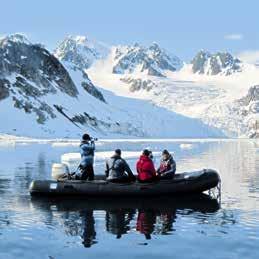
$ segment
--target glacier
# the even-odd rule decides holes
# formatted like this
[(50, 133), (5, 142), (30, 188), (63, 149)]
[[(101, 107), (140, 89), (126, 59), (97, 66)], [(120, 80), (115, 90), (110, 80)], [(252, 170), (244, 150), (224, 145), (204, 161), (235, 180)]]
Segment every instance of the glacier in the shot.
[(170, 53), (155, 43), (146, 47), (139, 44), (112, 46), (91, 40), (84, 36), (68, 36), (57, 46), (53, 53), (40, 44), (31, 43), (25, 35), (15, 34), (0, 38), (0, 114), (2, 138), (11, 135), (35, 138), (79, 138), (84, 131), (103, 138), (128, 138), (132, 137), (143, 138), (188, 138), (257, 137), (258, 103), (257, 86), (259, 82), (257, 66), (245, 63), (228, 53), (218, 52), (214, 55), (207, 52), (198, 53), (190, 63), (183, 62), (179, 57)]

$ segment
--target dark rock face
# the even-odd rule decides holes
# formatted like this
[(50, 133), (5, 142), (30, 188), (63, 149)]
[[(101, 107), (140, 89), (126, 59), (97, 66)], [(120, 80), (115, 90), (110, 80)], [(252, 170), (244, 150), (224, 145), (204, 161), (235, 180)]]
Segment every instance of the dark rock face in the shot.
[(65, 111), (64, 107), (56, 105), (54, 105), (57, 111), (60, 113), (70, 121), (76, 126), (81, 129), (81, 126), (87, 125), (92, 127), (103, 132), (109, 132), (111, 131), (115, 133), (122, 133), (122, 130), (126, 132), (135, 136), (143, 136), (143, 132), (139, 129), (131, 125), (130, 123), (122, 124), (118, 122), (109, 122), (101, 120), (94, 116), (92, 116), (86, 112), (79, 114), (77, 114), (72, 117), (68, 116)]
[(98, 89), (98, 88), (94, 86), (94, 85), (89, 78), (86, 72), (75, 64), (69, 63), (65, 62), (67, 63), (65, 63), (68, 70), (68, 71), (72, 72), (70, 71), (72, 70), (80, 74), (81, 78), (80, 86), (79, 84), (78, 87), (83, 87), (84, 90), (89, 94), (103, 102), (106, 102), (104, 97), (102, 93)]
[[(10, 96), (14, 107), (18, 109), (24, 110), (25, 113), (36, 115), (36, 119), (39, 124), (43, 124), (49, 119), (56, 118), (56, 109), (44, 101), (45, 96), (54, 95), (58, 93), (58, 92), (76, 99), (79, 93), (77, 88), (65, 67), (60, 62), (57, 58), (46, 50), (43, 46), (36, 44), (31, 44), (23, 35), (15, 34), (16, 35), (11, 35), (0, 40), (0, 101)], [(80, 70), (83, 79), (79, 87), (83, 87), (88, 93), (102, 101), (105, 102), (103, 95), (92, 83), (84, 71)], [(74, 69), (79, 69), (75, 67)]]
[[(241, 105), (246, 106), (250, 104), (252, 102), (259, 102), (259, 85), (257, 85), (252, 87), (251, 87), (248, 92), (246, 96), (242, 98), (238, 101), (240, 104)], [(258, 111), (259, 113), (259, 110)]]
[(9, 89), (10, 85), (8, 80), (2, 79), (0, 77), (0, 102), (3, 99), (7, 98), (9, 95)]
[(204, 74), (205, 71), (204, 70), (205, 65), (208, 59), (210, 54), (208, 52), (200, 51), (194, 58), (191, 63), (192, 63), (192, 70), (194, 73), (198, 73), (197, 72), (201, 74)]
[[(63, 65), (51, 54), (41, 46), (36, 44), (31, 44), (21, 35), (13, 35), (0, 40), (0, 77), (5, 77), (14, 74), (19, 75), (15, 83), (17, 88), (18, 86), (23, 90), (27, 89), (27, 94), (30, 93), (33, 95), (37, 92), (37, 96), (44, 95), (49, 92), (54, 93), (59, 90), (73, 97), (76, 97), (78, 93), (77, 89)], [(33, 82), (35, 86), (26, 82), (28, 81)]]
[(48, 94), (55, 94), (59, 91), (72, 97), (77, 97), (78, 93), (77, 89), (65, 68), (63, 66), (56, 58), (40, 45), (36, 44), (31, 44), (23, 35), (16, 34), (3, 38), (0, 42), (0, 100), (11, 96), (15, 108), (24, 110), (25, 113), (32, 113), (36, 115), (36, 119), (39, 124), (44, 124), (46, 120), (57, 117), (56, 116), (52, 107), (42, 100), (42, 97)]
[(152, 81), (148, 79), (146, 80), (138, 79), (127, 77), (126, 78), (122, 78), (120, 79), (121, 81), (130, 85), (130, 88), (129, 88), (131, 92), (139, 91), (140, 90), (144, 90), (149, 91), (157, 87), (157, 85)]
[(243, 120), (246, 121), (249, 133), (248, 136), (251, 138), (258, 138), (259, 136), (259, 89), (259, 85), (258, 85), (251, 87), (248, 91), (247, 95), (240, 99), (235, 102), (236, 106), (240, 115), (241, 115)]
[(142, 72), (147, 71), (148, 76), (149, 75), (163, 77), (166, 70), (175, 71), (181, 67), (182, 63), (178, 57), (169, 54), (164, 50), (160, 48), (158, 44), (154, 43), (150, 47), (146, 48), (136, 44), (132, 46), (124, 47), (120, 48), (119, 46), (115, 51), (115, 58), (116, 64), (113, 68), (113, 73), (120, 74), (129, 73), (133, 73), (137, 67)]
[(102, 101), (105, 102), (105, 100), (102, 94), (93, 84), (89, 78), (85, 70), (90, 67), (95, 60), (96, 60), (101, 58), (107, 54), (103, 54), (108, 50), (100, 49), (103, 47), (97, 45), (95, 46), (90, 42), (83, 36), (70, 36), (65, 38), (58, 47), (55, 51), (54, 55), (70, 70), (77, 71), (82, 75), (82, 80), (81, 85), (89, 94)]
[(191, 62), (192, 66), (192, 69), (193, 73), (205, 74), (210, 75), (214, 75), (221, 74), (228, 75), (232, 74), (236, 72), (241, 72), (241, 61), (238, 59), (233, 57), (231, 54), (227, 53), (223, 53), (219, 52), (214, 54), (204, 51), (200, 51), (194, 58)]
[(84, 51), (88, 53), (88, 56), (83, 56), (79, 51), (77, 43), (73, 40), (74, 39), (69, 37), (63, 41), (55, 52), (59, 59), (62, 61), (70, 62), (75, 64), (82, 69), (88, 68), (90, 65), (92, 61), (91, 60), (92, 58), (97, 56), (97, 53), (93, 50), (87, 47), (83, 47)]
[(90, 94), (96, 98), (103, 102), (106, 102), (104, 98), (102, 93), (90, 82), (91, 83), (87, 82), (82, 82), (82, 87)]

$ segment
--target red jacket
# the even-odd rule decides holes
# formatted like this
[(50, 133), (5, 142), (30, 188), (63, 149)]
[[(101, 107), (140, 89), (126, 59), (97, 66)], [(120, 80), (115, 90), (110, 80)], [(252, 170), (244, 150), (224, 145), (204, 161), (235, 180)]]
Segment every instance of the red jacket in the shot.
[(144, 155), (141, 155), (136, 165), (136, 167), (138, 175), (138, 179), (143, 181), (151, 179), (156, 176), (156, 171), (154, 167), (153, 161), (148, 157)]

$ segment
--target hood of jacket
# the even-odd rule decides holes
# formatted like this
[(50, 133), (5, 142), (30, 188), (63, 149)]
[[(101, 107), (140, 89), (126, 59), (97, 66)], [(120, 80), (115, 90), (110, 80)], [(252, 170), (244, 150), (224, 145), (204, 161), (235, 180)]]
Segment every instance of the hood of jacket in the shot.
[(169, 161), (174, 158), (172, 156), (170, 153), (167, 159), (165, 159), (162, 157), (161, 161)]
[(111, 159), (121, 159), (121, 156), (115, 154), (111, 156)]
[(142, 155), (141, 155), (139, 159), (140, 160), (145, 161), (143, 162), (148, 162), (152, 161), (148, 156)]

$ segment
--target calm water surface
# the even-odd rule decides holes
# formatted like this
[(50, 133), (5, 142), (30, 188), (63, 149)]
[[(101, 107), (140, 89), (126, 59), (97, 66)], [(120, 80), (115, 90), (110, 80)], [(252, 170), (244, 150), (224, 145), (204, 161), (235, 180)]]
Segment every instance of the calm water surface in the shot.
[[(155, 151), (159, 151), (165, 148), (174, 151), (178, 166), (178, 171), (184, 171), (209, 167), (217, 169), (220, 173), (222, 181), (222, 198), (220, 204), (215, 200), (204, 197), (177, 200), (173, 198), (152, 198), (152, 200), (136, 200), (132, 199), (122, 200), (89, 200), (73, 201), (31, 199), (28, 193), (28, 188), (32, 179), (43, 179), (50, 178), (51, 164), (60, 161), (60, 156), (64, 153), (78, 151), (78, 147), (74, 145), (16, 143), (12, 142), (0, 142), (0, 258), (100, 258), (104, 257), (119, 258), (259, 258), (258, 244), (259, 240), (259, 142), (251, 141), (164, 141), (144, 142), (98, 142), (98, 151), (110, 151), (117, 147), (129, 151), (138, 151), (148, 146)], [(103, 173), (103, 163), (99, 161), (95, 166), (97, 174)], [(135, 159), (130, 159), (129, 164), (134, 167)]]

